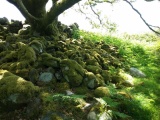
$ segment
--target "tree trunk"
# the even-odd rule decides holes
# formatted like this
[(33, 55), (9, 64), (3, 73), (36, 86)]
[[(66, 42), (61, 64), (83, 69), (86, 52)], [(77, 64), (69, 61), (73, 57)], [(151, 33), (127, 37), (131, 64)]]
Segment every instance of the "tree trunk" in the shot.
[(50, 24), (49, 24), (44, 20), (38, 20), (29, 24), (31, 24), (31, 30), (34, 32), (36, 32), (40, 34), (41, 35), (49, 35), (60, 36), (60, 32), (58, 26), (58, 20), (56, 19)]
[(17, 7), (18, 9), (26, 19), (31, 26), (33, 32), (34, 30), (42, 35), (46, 34), (47, 35), (53, 35), (58, 36), (60, 35), (60, 31), (58, 29), (58, 23), (57, 19), (59, 15), (65, 11), (67, 9), (71, 7), (75, 4), (81, 0), (52, 0), (53, 4), (49, 12), (46, 12), (45, 7), (48, 0), (6, 0)]

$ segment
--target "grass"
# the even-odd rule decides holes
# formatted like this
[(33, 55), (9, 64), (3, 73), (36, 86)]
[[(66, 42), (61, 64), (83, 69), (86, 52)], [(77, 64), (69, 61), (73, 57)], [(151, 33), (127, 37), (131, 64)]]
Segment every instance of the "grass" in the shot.
[(160, 38), (152, 34), (135, 35), (131, 35), (125, 34), (123, 36), (119, 36), (119, 38), (110, 36), (103, 36), (99, 34), (84, 32), (85, 31), (80, 31), (80, 35), (86, 40), (100, 41), (104, 41), (109, 44), (113, 45), (118, 46), (119, 50), (119, 54), (125, 59), (124, 67), (128, 66), (129, 67), (135, 67), (139, 69), (144, 72), (147, 76), (146, 78), (134, 78), (134, 82), (135, 86), (131, 88), (126, 88), (125, 90), (129, 92), (130, 92), (133, 97), (133, 100), (125, 102), (122, 107), (121, 111), (131, 116), (135, 120), (160, 120), (160, 66), (159, 68), (160, 64), (159, 62), (160, 58), (160, 42), (158, 42)]

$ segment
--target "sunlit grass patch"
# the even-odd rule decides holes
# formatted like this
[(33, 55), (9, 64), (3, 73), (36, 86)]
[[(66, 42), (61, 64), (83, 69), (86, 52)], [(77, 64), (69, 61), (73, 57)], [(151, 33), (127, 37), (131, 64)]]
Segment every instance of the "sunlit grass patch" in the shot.
[(160, 61), (159, 63), (160, 57), (160, 39), (159, 37), (152, 34), (134, 35), (128, 35), (128, 34), (116, 37), (110, 36), (103, 36), (99, 34), (88, 33), (82, 32), (81, 34), (84, 38), (84, 39), (96, 41), (105, 41), (105, 43), (118, 47), (118, 54), (125, 59), (123, 65), (125, 72), (129, 72), (127, 68), (133, 67), (137, 68), (147, 75), (146, 76), (145, 78), (136, 78), (136, 77), (133, 79), (134, 87), (130, 88), (126, 88), (123, 90), (126, 90), (132, 94), (133, 98), (134, 99), (130, 100), (121, 101), (122, 103), (120, 106), (120, 111), (130, 116), (135, 120), (160, 120), (160, 73)]

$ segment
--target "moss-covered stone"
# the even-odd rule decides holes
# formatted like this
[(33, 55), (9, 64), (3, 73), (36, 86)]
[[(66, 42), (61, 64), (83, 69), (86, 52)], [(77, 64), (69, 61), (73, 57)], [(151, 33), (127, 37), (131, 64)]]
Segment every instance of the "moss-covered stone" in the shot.
[(116, 75), (112, 76), (111, 80), (112, 78), (111, 82), (117, 84), (125, 80), (124, 79), (124, 78), (118, 75)]
[(70, 82), (68, 83), (72, 86), (76, 86), (75, 87), (80, 85), (82, 84), (85, 71), (82, 66), (75, 61), (73, 60), (67, 59), (65, 59), (61, 61), (60, 65), (63, 75), (67, 82)]
[(33, 68), (31, 68), (28, 73), (28, 80), (35, 84), (36, 83), (37, 83), (39, 77), (39, 73), (37, 69)]
[(37, 40), (33, 40), (33, 41), (29, 43), (29, 47), (30, 45), (34, 50), (36, 53), (42, 53), (44, 50), (43, 45)]
[(96, 74), (101, 73), (102, 69), (98, 66), (92, 65), (87, 65), (85, 68), (90, 72), (92, 72)]
[(76, 95), (77, 94), (83, 95), (89, 93), (91, 91), (85, 86), (80, 86), (82, 87), (78, 87), (74, 90)]
[(60, 83), (56, 83), (55, 88), (55, 92), (59, 93), (63, 93), (63, 95), (66, 91), (67, 90), (71, 89), (70, 88), (69, 84), (67, 83), (69, 82), (64, 82)]
[(96, 97), (106, 97), (110, 96), (110, 92), (108, 88), (106, 87), (99, 87), (95, 89), (94, 93)]
[[(43, 96), (43, 103), (45, 104), (43, 110), (43, 115), (46, 116), (49, 112), (54, 113), (58, 113), (62, 115), (61, 117), (65, 119), (68, 118), (74, 118), (76, 119), (83, 118), (84, 115), (85, 117), (85, 113), (82, 108), (84, 107), (86, 103), (82, 98), (77, 95), (78, 96), (69, 96), (62, 94), (54, 94), (50, 95), (52, 94), (43, 93), (42, 98)], [(71, 114), (65, 114), (67, 113), (73, 113)]]
[(98, 81), (98, 85), (101, 86), (105, 85), (105, 82), (102, 76), (100, 75), (102, 74), (96, 74), (96, 77)]
[(54, 57), (50, 54), (46, 53), (42, 53), (39, 59), (39, 60), (40, 63), (38, 64), (48, 67), (58, 68), (61, 60), (58, 58)]
[(87, 66), (88, 65), (99, 66), (100, 66), (96, 59), (89, 59), (87, 60), (86, 61)]
[(96, 87), (100, 86), (104, 84), (103, 78), (99, 75), (95, 75), (91, 72), (86, 72), (86, 76), (84, 80), (84, 83), (88, 88), (93, 89), (98, 88)]
[(111, 75), (108, 70), (102, 70), (101, 76), (103, 77), (105, 83), (108, 84), (111, 80)]
[(9, 72), (5, 70), (0, 70), (0, 96), (1, 102), (2, 104), (7, 105), (8, 102), (10, 102), (14, 104), (28, 103), (29, 102), (36, 96), (40, 89), (38, 88), (40, 87), (34, 86), (31, 82), (24, 80), (24, 79)]
[(7, 42), (3, 41), (2, 42), (0, 37), (0, 51), (6, 51), (7, 49)]
[(6, 40), (4, 41), (11, 43), (15, 42), (18, 38), (16, 37), (18, 36), (11, 35), (7, 35)]
[(28, 79), (28, 75), (30, 67), (29, 63), (26, 61), (22, 61), (20, 62), (13, 62), (3, 63), (0, 67), (2, 69), (8, 70), (17, 75), (26, 79)]
[[(70, 119), (83, 120), (87, 119), (87, 114), (91, 113), (91, 117), (95, 113), (95, 117), (90, 118), (105, 119), (109, 119), (112, 117), (107, 117), (108, 115), (107, 111), (109, 111), (110, 107), (106, 106), (106, 101), (104, 101), (100, 98), (95, 97), (106, 97), (110, 98), (110, 92), (108, 88), (115, 89), (115, 87), (110, 88), (104, 87), (111, 82), (116, 84), (116, 89), (119, 86), (130, 86), (120, 71), (116, 72), (117, 67), (121, 67), (120, 60), (121, 60), (117, 54), (117, 49), (115, 46), (111, 46), (102, 41), (100, 42), (96, 42), (91, 40), (85, 41), (87, 40), (67, 38), (66, 32), (60, 35), (54, 35), (42, 37), (37, 32), (31, 33), (30, 28), (26, 33), (30, 35), (14, 34), (4, 34), (7, 32), (0, 31), (0, 34), (5, 41), (0, 42), (0, 64), (0, 69), (6, 69), (4, 70), (0, 70), (0, 113), (1, 111), (2, 105), (7, 108), (15, 104), (17, 109), (17, 103), (20, 107), (23, 103), (26, 105), (24, 109), (21, 106), (20, 112), (11, 111), (12, 116), (18, 116), (19, 118), (15, 117), (12, 119), (38, 119), (36, 118), (45, 119), (51, 119), (55, 120), (62, 119)], [(0, 115), (0, 119), (7, 119), (13, 117), (1, 117), (9, 114), (7, 113)], [(113, 95), (123, 96), (119, 93)], [(39, 93), (40, 91), (40, 96), (34, 97)], [(38, 87), (34, 86), (33, 84), (40, 86)], [(111, 108), (113, 111), (117, 108)], [(88, 103), (84, 102), (85, 99)], [(68, 92), (69, 94), (65, 94)]]
[(37, 59), (36, 56), (35, 52), (32, 47), (27, 46), (29, 45), (24, 45), (21, 43), (17, 44), (19, 45), (18, 56), (17, 56), (19, 61), (27, 61), (29, 63), (34, 63), (36, 60)]
[(86, 64), (85, 62), (84, 62), (82, 57), (76, 57), (73, 59), (79, 63), (77, 64), (80, 64), (84, 69)]
[(2, 58), (0, 61), (1, 65), (3, 63), (10, 62), (14, 62), (12, 61), (17, 60), (17, 51), (12, 51), (8, 52), (2, 52), (0, 55)]

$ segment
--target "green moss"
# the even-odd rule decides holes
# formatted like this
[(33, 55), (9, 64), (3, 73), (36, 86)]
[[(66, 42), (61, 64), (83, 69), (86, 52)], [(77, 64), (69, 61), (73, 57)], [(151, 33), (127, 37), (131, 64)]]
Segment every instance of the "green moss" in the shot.
[(51, 117), (52, 120), (64, 120), (62, 117), (57, 114), (53, 114)]
[(29, 70), (31, 67), (27, 61), (22, 61), (20, 62), (13, 62), (3, 63), (0, 67), (2, 69), (8, 70), (13, 73), (24, 78), (28, 78), (28, 74)]
[[(93, 55), (96, 60), (98, 61), (99, 64), (101, 64), (102, 63), (102, 58), (101, 55), (98, 53), (101, 50), (97, 49), (90, 54)], [(97, 51), (98, 51), (98, 52)]]
[(116, 75), (112, 76), (111, 80), (112, 78), (111, 82), (117, 84), (125, 80), (124, 79), (124, 78), (118, 75)]
[(106, 84), (105, 83), (103, 77), (102, 78), (101, 74), (96, 74), (96, 77), (98, 82), (98, 86), (102, 86)]
[(40, 38), (34, 37), (32, 39), (31, 37), (31, 42), (29, 44), (35, 51), (39, 53), (40, 52), (44, 51), (47, 45), (48, 45), (47, 40), (43, 37), (38, 37)]
[(105, 97), (110, 96), (110, 92), (108, 88), (106, 87), (99, 87), (95, 89), (94, 93), (96, 97)]
[(9, 62), (13, 62), (11, 61), (17, 60), (17, 51), (11, 51), (9, 52), (2, 52), (1, 54), (2, 60), (1, 58), (0, 63)]
[(36, 53), (42, 53), (40, 52), (44, 51), (44, 49), (41, 43), (37, 40), (33, 40), (33, 41), (29, 43), (29, 47), (30, 45), (34, 50)]
[(60, 65), (63, 75), (67, 82), (70, 82), (68, 83), (72, 86), (78, 86), (83, 82), (83, 78), (85, 70), (84, 70), (82, 66), (75, 61), (73, 60), (67, 59), (65, 59), (61, 61)]
[(82, 96), (78, 95), (69, 96), (62, 94), (55, 94), (43, 93), (44, 94), (41, 94), (42, 99), (43, 97), (43, 115), (47, 114), (49, 112), (56, 113), (60, 113), (58, 114), (52, 114), (54, 118), (58, 117), (58, 118), (63, 116), (59, 116), (60, 114), (65, 116), (65, 118), (73, 118), (77, 119), (82, 118), (82, 115), (83, 117), (85, 113), (84, 112), (82, 109), (85, 105), (87, 103), (83, 100)]
[(11, 63), (9, 67), (11, 67), (8, 69), (12, 71), (24, 69), (26, 68), (29, 68), (30, 66), (28, 62), (26, 61), (23, 61), (19, 62), (15, 62)]
[(105, 83), (108, 84), (111, 80), (111, 76), (108, 70), (102, 70), (102, 73), (101, 74), (103, 78)]
[(35, 52), (32, 47), (27, 46), (29, 45), (23, 45), (25, 46), (22, 45), (18, 51), (18, 60), (21, 61), (27, 61), (29, 63), (34, 63), (36, 60), (37, 59), (36, 56)]
[(56, 92), (61, 93), (65, 93), (65, 91), (70, 89), (70, 87), (68, 83), (66, 82), (62, 82), (64, 83), (58, 83), (55, 85), (56, 87), (55, 86)]
[(102, 70), (99, 66), (89, 65), (87, 65), (86, 68), (89, 72), (92, 72), (96, 74), (100, 73)]
[(46, 53), (42, 53), (39, 59), (39, 62), (44, 66), (56, 68), (59, 67), (60, 61), (62, 61), (58, 58), (54, 57), (50, 54)]
[(86, 62), (87, 65), (100, 66), (96, 59), (88, 59)]
[(99, 74), (94, 74), (91, 72), (86, 72), (85, 76), (86, 75), (84, 80), (84, 84), (89, 88), (92, 89), (98, 88), (97, 87), (105, 85), (105, 83), (103, 77)]
[[(4, 41), (0, 41), (0, 51), (4, 51), (7, 50), (7, 43)], [(1, 35), (0, 38), (1, 40)]]
[(35, 86), (30, 82), (27, 81), (22, 78), (11, 73), (5, 70), (0, 70), (0, 99), (4, 102), (2, 103), (7, 103), (7, 101), (9, 101), (17, 103), (22, 103), (29, 102), (35, 95), (39, 90), (39, 88)]
[(85, 62), (84, 62), (82, 57), (76, 57), (73, 59), (79, 63), (77, 64), (80, 64), (84, 69), (86, 64)]
[(80, 86), (82, 87), (77, 87), (75, 90), (75, 94), (78, 94), (83, 95), (89, 93), (91, 91), (85, 86)]

